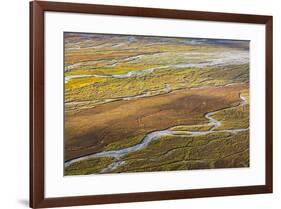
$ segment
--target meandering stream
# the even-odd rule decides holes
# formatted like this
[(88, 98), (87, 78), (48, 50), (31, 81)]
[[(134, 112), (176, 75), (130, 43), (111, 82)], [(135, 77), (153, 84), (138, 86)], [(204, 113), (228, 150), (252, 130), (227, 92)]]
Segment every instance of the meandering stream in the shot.
[[(207, 125), (212, 127), (206, 131), (189, 131), (185, 133), (182, 131), (176, 131), (171, 129), (174, 127), (163, 130), (155, 131), (147, 134), (140, 143), (137, 144), (130, 147), (117, 150), (99, 152), (99, 153), (92, 154), (81, 157), (67, 161), (64, 165), (67, 167), (76, 162), (89, 159), (101, 157), (114, 157), (116, 160), (106, 168), (100, 172), (103, 173), (109, 172), (117, 168), (126, 162), (120, 158), (130, 153), (140, 150), (144, 148), (152, 141), (164, 136), (188, 137), (205, 135), (207, 134), (217, 132), (224, 132), (235, 133), (248, 130), (248, 128), (238, 129), (215, 130), (219, 127), (222, 123), (211, 116), (222, 110), (211, 112), (205, 114), (205, 118), (209, 121), (208, 124), (203, 124), (202, 127)], [(246, 100), (240, 93), (240, 102), (238, 106), (242, 106), (246, 105)]]

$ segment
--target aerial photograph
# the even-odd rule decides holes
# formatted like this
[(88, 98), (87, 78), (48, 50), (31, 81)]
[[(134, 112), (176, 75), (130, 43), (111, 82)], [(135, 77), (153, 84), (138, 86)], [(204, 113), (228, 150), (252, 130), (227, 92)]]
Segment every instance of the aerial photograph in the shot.
[(213, 39), (207, 38), (153, 36), (64, 32), (64, 163), (64, 176), (117, 173), (185, 171), (192, 172), (192, 170), (242, 168), (250, 167), (249, 136), (250, 78), (249, 80), (250, 44), (249, 40)]

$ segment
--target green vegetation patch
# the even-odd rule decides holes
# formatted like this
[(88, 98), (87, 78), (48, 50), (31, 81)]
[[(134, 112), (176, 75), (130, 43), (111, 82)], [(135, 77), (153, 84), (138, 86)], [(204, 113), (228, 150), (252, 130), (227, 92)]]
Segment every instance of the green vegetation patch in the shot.
[(217, 168), (222, 167), (226, 168), (237, 167), (245, 167), (249, 166), (249, 135), (248, 130), (234, 134), (225, 132), (216, 132), (204, 135), (191, 137), (179, 137), (175, 136), (163, 137), (153, 141), (145, 148), (123, 157), (125, 163), (112, 172), (132, 172), (139, 171), (143, 172), (150, 171), (180, 170), (182, 169), (187, 170), (198, 169)]
[(107, 145), (105, 148), (106, 151), (113, 150), (117, 150), (125, 148), (130, 147), (137, 144), (141, 142), (145, 136), (145, 134), (142, 134), (128, 138), (122, 140), (116, 141)]
[(193, 134), (189, 131), (178, 131), (172, 134), (176, 135), (189, 135)]
[(188, 125), (176, 126), (170, 129), (173, 131), (208, 131), (211, 127), (212, 129), (212, 126), (207, 124), (202, 124), (204, 125)]
[(100, 158), (95, 158), (87, 160), (79, 161), (72, 164), (66, 168), (65, 169), (64, 174), (65, 176), (70, 175), (85, 175), (89, 174), (98, 173), (102, 170), (114, 162), (114, 158), (110, 157), (102, 157)]

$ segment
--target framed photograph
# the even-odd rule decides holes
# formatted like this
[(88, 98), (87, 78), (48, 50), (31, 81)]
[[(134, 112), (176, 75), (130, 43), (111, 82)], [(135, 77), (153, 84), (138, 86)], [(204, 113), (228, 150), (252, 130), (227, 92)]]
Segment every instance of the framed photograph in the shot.
[(131, 7), (34, 1), (30, 3), (30, 207), (36, 208), (176, 199), (249, 194), (272, 193), (272, 16), (207, 12)]

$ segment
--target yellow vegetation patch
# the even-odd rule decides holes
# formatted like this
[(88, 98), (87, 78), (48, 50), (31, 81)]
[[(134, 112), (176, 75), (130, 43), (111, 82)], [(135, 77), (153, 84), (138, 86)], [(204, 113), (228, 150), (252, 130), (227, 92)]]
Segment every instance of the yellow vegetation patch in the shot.
[(108, 78), (91, 77), (83, 77), (81, 78), (75, 78), (71, 79), (66, 83), (65, 84), (65, 88), (66, 92), (68, 90), (79, 88), (81, 88), (89, 85), (92, 84), (104, 81)]

